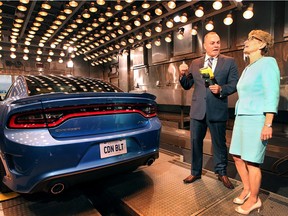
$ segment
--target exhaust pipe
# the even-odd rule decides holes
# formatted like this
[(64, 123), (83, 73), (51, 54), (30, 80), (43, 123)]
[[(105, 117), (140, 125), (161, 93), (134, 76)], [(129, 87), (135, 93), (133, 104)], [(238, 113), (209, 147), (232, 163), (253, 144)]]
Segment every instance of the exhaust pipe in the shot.
[(60, 183), (55, 183), (50, 189), (50, 193), (54, 195), (59, 194), (63, 192), (65, 188), (65, 185), (64, 184), (59, 182)]
[(147, 167), (148, 166), (152, 165), (155, 160), (153, 157), (151, 158), (149, 158), (146, 163)]

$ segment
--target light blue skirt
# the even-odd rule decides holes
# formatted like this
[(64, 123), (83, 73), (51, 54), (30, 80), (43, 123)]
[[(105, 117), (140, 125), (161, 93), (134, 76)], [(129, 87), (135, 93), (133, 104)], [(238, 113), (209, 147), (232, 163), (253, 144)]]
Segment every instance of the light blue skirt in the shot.
[(236, 117), (233, 129), (231, 143), (229, 151), (230, 154), (240, 156), (242, 160), (257, 163), (262, 164), (264, 160), (266, 147), (268, 142), (260, 140), (262, 130), (265, 120), (265, 115), (241, 115)]

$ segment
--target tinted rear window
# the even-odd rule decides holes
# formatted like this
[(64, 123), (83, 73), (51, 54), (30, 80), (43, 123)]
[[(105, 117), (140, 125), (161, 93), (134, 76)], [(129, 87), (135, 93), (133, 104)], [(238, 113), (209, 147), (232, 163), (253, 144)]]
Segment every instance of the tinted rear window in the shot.
[(44, 75), (34, 76), (30, 76), (25, 76), (26, 81), (28, 88), (28, 93), (30, 96), (34, 95), (52, 93), (59, 92), (68, 93), (91, 92), (124, 92), (115, 86), (102, 80), (96, 79), (97, 78), (75, 77), (64, 76)]

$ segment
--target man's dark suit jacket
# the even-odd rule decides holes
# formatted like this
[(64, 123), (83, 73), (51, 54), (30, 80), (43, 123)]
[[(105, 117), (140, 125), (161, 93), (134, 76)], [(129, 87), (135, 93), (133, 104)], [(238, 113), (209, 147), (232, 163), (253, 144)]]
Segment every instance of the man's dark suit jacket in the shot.
[(194, 91), (192, 97), (192, 104), (190, 110), (190, 118), (198, 120), (204, 119), (206, 113), (206, 118), (211, 121), (227, 121), (228, 117), (228, 96), (236, 91), (236, 87), (238, 80), (238, 71), (237, 66), (234, 59), (230, 57), (220, 54), (218, 58), (216, 67), (214, 71), (214, 75), (217, 82), (222, 88), (221, 94), (214, 95), (209, 89), (205, 87), (205, 83), (199, 71), (204, 65), (204, 56), (197, 59), (193, 60), (189, 68), (187, 76), (183, 76), (180, 81), (181, 86), (186, 90), (190, 89), (194, 84)]

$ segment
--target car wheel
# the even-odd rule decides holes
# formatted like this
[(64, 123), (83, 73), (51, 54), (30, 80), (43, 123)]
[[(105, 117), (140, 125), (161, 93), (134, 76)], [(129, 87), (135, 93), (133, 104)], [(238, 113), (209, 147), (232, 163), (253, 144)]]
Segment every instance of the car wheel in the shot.
[(1, 161), (0, 164), (0, 192), (3, 193), (7, 193), (12, 191), (2, 182), (2, 181), (5, 175), (5, 170), (3, 165)]

